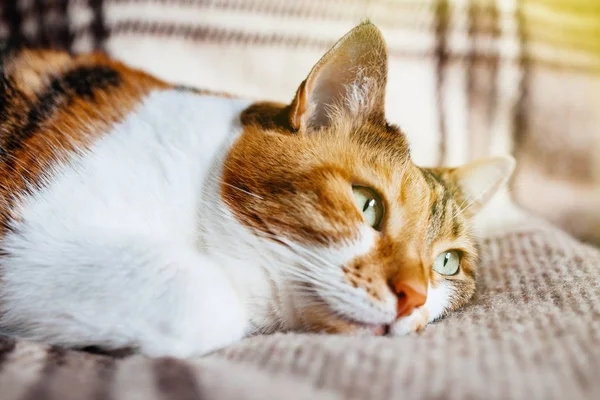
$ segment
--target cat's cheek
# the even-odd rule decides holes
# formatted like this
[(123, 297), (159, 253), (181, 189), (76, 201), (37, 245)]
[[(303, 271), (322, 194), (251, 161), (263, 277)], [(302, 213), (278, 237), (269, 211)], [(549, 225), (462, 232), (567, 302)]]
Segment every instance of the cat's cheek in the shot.
[(408, 334), (417, 332), (424, 328), (429, 321), (429, 312), (428, 307), (424, 306), (414, 310), (409, 316), (402, 318), (398, 320), (391, 326), (389, 334), (392, 336), (403, 336)]

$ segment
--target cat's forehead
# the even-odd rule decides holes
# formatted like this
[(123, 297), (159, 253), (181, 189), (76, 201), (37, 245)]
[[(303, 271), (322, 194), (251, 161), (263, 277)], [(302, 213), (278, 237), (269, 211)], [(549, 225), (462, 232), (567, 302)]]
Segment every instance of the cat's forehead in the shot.
[(386, 161), (392, 164), (403, 163), (409, 158), (410, 152), (409, 146), (406, 137), (399, 127), (388, 123), (383, 119), (360, 121), (350, 125), (346, 128), (349, 139), (370, 154), (371, 157), (379, 157), (382, 161)]
[[(402, 187), (407, 176), (415, 173), (415, 167), (410, 158), (410, 150), (404, 135), (398, 127), (388, 124), (384, 121), (355, 121), (349, 120), (336, 124), (325, 131), (306, 138), (312, 151), (300, 155), (311, 157), (310, 161), (316, 165), (337, 169), (354, 183), (371, 186), (392, 196), (399, 195)], [(299, 147), (293, 151), (300, 153), (305, 151)], [(413, 184), (423, 184), (414, 179)]]
[[(412, 162), (406, 137), (399, 128), (386, 122), (384, 118), (341, 120), (321, 131), (309, 133), (290, 131), (275, 118), (266, 118), (266, 109), (276, 113), (278, 109), (264, 105), (250, 109), (254, 114), (246, 112), (244, 120), (244, 132), (231, 148), (225, 163), (223, 196), (241, 216), (242, 220), (256, 228), (266, 225), (308, 242), (337, 243), (351, 239), (363, 220), (352, 195), (352, 186), (365, 186), (379, 194), (385, 204), (384, 234), (405, 240), (423, 241), (427, 237), (434, 238), (448, 231), (450, 213), (438, 211), (447, 207), (451, 195), (441, 180), (420, 169)], [(406, 227), (411, 227), (411, 235), (407, 235)]]
[(332, 149), (331, 144), (334, 143), (340, 145), (342, 151), (348, 152), (351, 157), (355, 157), (357, 162), (373, 167), (386, 168), (393, 168), (408, 161), (410, 157), (410, 149), (404, 133), (397, 126), (389, 124), (382, 118), (378, 119), (351, 119), (339, 122), (333, 125), (323, 134), (314, 136), (328, 149)]

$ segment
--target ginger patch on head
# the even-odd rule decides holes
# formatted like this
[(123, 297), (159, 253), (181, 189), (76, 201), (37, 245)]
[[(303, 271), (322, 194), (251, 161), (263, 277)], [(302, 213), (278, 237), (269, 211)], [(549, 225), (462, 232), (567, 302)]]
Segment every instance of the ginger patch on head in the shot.
[[(399, 128), (388, 123), (384, 114), (385, 86), (387, 78), (387, 52), (384, 38), (375, 26), (365, 22), (345, 36), (316, 64), (299, 87), (290, 104), (256, 103), (242, 113), (243, 131), (225, 158), (221, 196), (239, 223), (277, 243), (297, 243), (305, 252), (294, 260), (294, 270), (306, 280), (302, 282), (303, 293), (292, 302), (305, 330), (333, 332), (403, 332), (420, 330), (428, 322), (466, 303), (475, 290), (476, 246), (470, 229), (472, 217), (511, 175), (513, 163), (510, 158), (493, 158), (454, 168), (420, 168), (412, 162), (406, 138)], [(369, 248), (362, 246), (365, 231), (369, 233)], [(299, 277), (287, 276), (291, 285), (297, 285)]]

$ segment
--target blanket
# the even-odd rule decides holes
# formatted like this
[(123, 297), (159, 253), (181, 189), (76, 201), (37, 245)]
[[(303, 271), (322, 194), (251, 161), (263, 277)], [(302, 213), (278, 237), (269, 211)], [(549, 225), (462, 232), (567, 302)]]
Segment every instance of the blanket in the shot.
[(282, 333), (269, 336), (256, 336), (202, 358), (191, 360), (165, 358), (151, 359), (140, 356), (115, 357), (67, 350), (1, 337), (0, 342), (0, 400), (49, 399), (73, 400), (122, 399), (200, 399), (204, 400), (273, 399), (382, 399), (525, 399), (530, 400), (599, 399), (600, 392), (600, 250), (581, 243), (543, 221), (532, 220), (510, 232), (488, 237), (482, 243), (482, 263), (476, 297), (470, 305), (427, 327), (419, 334), (398, 338), (378, 337), (366, 338)]
[(549, 220), (582, 239), (600, 244), (600, 105), (600, 11), (596, 0), (181, 0), (13, 0), (0, 4), (0, 37), (23, 38), (38, 46), (62, 48), (77, 52), (99, 50), (169, 81), (252, 98), (289, 101), (313, 64), (339, 38), (360, 21), (369, 18), (384, 32), (390, 51), (387, 115), (391, 121), (400, 125), (409, 136), (415, 161), (427, 165), (453, 165), (486, 155), (513, 152), (518, 158), (518, 167), (511, 186), (513, 197), (521, 206)]

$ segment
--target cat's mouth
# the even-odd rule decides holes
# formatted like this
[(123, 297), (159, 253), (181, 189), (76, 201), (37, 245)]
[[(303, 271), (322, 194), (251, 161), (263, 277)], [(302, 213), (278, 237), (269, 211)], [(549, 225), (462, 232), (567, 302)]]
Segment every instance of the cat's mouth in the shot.
[(384, 324), (373, 329), (373, 335), (378, 336), (386, 336), (390, 333), (391, 327), (391, 325), (389, 324)]
[(385, 336), (391, 333), (393, 325), (395, 321), (388, 318), (383, 318), (373, 321), (365, 321), (346, 314), (337, 310), (328, 303), (310, 283), (306, 283), (306, 289), (311, 290), (317, 300), (319, 299), (318, 306), (314, 309), (310, 307), (302, 311), (305, 326), (309, 331), (358, 336)]

